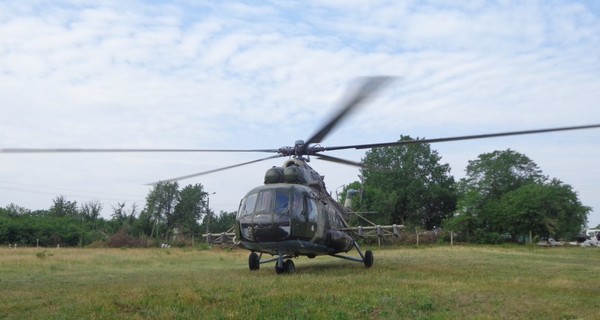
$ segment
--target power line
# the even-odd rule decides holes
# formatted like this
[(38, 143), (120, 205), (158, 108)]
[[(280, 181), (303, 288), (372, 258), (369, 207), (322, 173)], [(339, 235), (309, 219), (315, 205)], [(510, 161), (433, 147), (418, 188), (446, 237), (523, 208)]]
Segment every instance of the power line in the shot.
[(79, 198), (96, 200), (113, 201), (123, 201), (138, 202), (142, 202), (146, 200), (139, 200), (119, 198), (102, 198), (93, 196), (58, 193), (49, 192), (41, 191), (30, 190), (15, 188), (0, 187), (0, 189), (28, 193), (44, 194), (48, 195), (59, 196), (63, 196), (73, 198)]
[[(56, 195), (58, 194), (71, 197), (78, 198), (88, 198), (98, 200), (136, 201), (140, 201), (142, 200), (125, 199), (122, 197), (139, 197), (139, 195), (127, 194), (114, 193), (80, 190), (45, 186), (22, 183), (6, 181), (0, 181), (0, 183), (10, 184), (20, 186), (31, 187), (41, 189), (45, 189), (54, 190), (56, 191), (34, 190), (36, 189), (24, 188), (12, 187), (0, 186), (0, 189), (22, 192), (29, 193), (43, 194), (52, 195)], [(76, 192), (80, 194), (65, 194), (60, 190), (71, 192)], [(97, 195), (107, 195), (112, 197), (106, 197), (94, 196)], [(88, 194), (96, 194), (94, 195), (86, 195)], [(118, 198), (114, 197), (116, 196), (121, 196)]]
[(15, 182), (5, 181), (0, 181), (0, 183), (4, 183), (31, 187), (47, 189), (58, 190), (62, 190), (80, 192), (96, 194), (114, 195), (125, 196), (133, 196), (135, 197), (139, 195), (112, 193), (102, 192), (81, 190), (75, 189), (63, 188), (46, 186), (30, 184), (19, 183)]

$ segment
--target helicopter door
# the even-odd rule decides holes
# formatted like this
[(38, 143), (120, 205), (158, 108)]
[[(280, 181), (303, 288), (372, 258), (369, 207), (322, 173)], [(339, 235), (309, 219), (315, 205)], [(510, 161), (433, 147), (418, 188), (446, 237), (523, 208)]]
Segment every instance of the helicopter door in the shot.
[(317, 227), (317, 209), (312, 199), (305, 195), (298, 193), (294, 193), (292, 197), (291, 213), (292, 219), (292, 232), (295, 237), (302, 238), (311, 239), (314, 237)]

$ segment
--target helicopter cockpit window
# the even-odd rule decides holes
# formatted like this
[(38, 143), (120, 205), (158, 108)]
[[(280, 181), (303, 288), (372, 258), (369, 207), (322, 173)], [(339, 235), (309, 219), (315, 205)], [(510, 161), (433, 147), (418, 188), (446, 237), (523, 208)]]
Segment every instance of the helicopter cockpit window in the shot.
[(303, 199), (302, 195), (298, 193), (294, 193), (291, 198), (292, 198), (291, 211), (291, 216), (296, 219), (301, 221), (305, 221), (306, 219), (304, 215), (303, 217), (303, 210), (304, 208)]
[(255, 193), (249, 195), (241, 201), (238, 217), (241, 217), (255, 213), (266, 213), (273, 212), (285, 215), (289, 214), (290, 196), (287, 191), (271, 190), (265, 190)]
[(287, 212), (289, 207), (290, 198), (287, 192), (280, 191), (276, 191), (275, 194), (275, 212), (279, 214), (283, 214)]
[(249, 195), (245, 198), (241, 201), (240, 208), (238, 212), (238, 216), (241, 217), (251, 214), (254, 210), (254, 209), (258, 195), (258, 193), (254, 193)]
[(274, 194), (271, 190), (266, 190), (258, 193), (258, 196), (254, 210), (254, 212), (270, 212), (272, 207), (273, 198)]

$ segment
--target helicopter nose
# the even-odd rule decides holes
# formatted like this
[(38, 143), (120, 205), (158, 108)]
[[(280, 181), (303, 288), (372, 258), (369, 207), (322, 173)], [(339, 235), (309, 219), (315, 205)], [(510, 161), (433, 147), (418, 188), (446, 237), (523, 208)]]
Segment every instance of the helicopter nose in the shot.
[(244, 217), (240, 221), (241, 236), (247, 240), (251, 241), (262, 242), (279, 241), (289, 237), (291, 229), (291, 222), (289, 218), (275, 213), (258, 213), (253, 215)]

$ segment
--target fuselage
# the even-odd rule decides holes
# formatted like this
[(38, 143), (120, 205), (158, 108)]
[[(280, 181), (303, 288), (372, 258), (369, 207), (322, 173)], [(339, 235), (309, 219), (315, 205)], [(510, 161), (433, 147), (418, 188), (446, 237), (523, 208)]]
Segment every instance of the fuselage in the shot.
[[(339, 230), (346, 226), (342, 216), (345, 209), (324, 192), (323, 184), (319, 185), (314, 183), (310, 186), (306, 183), (291, 183), (265, 178), (265, 185), (254, 188), (245, 195), (241, 201), (237, 216), (236, 233), (242, 247), (252, 251), (274, 254), (301, 255), (312, 256), (349, 251), (352, 247), (352, 238), (344, 232)], [(299, 166), (297, 161), (292, 161), (285, 164), (296, 166), (295, 170), (307, 170)], [(305, 165), (308, 169), (313, 170), (303, 163), (299, 163)]]

